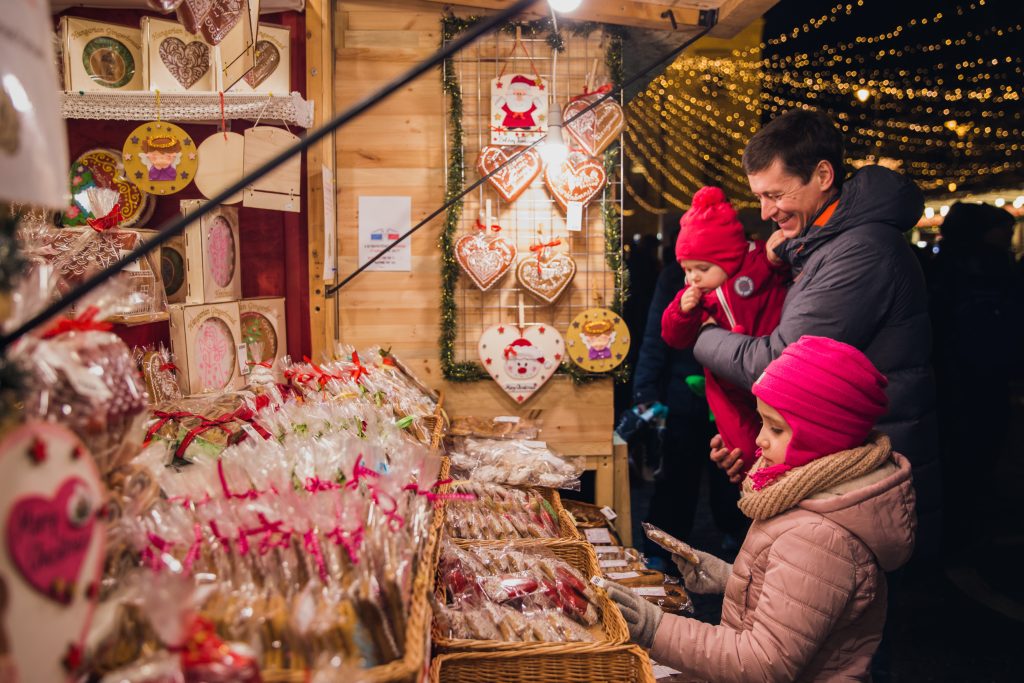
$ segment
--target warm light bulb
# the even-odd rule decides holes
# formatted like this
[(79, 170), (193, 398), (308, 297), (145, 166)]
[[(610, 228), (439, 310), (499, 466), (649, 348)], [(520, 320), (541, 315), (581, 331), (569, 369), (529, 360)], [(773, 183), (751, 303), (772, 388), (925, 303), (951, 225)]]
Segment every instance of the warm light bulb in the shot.
[(1013, 208), (1019, 208), (1024, 207), (1024, 195), (1016, 197), (1013, 203)]
[(940, 216), (945, 217), (948, 213), (950, 209), (951, 208), (947, 205), (942, 205), (939, 210)]
[(869, 90), (865, 88), (859, 88), (855, 93), (856, 98), (863, 103), (867, 101), (871, 94)]
[(570, 12), (578, 8), (581, 4), (583, 0), (548, 0), (550, 6), (553, 10), (564, 13), (566, 12)]
[(948, 191), (951, 192), (955, 192), (957, 188), (957, 183), (955, 182), (950, 182), (948, 185)]
[(552, 104), (549, 108), (549, 122), (545, 140), (539, 147), (540, 154), (546, 165), (556, 167), (560, 166), (567, 157), (569, 152), (562, 135), (562, 116), (560, 107)]
[(930, 207), (925, 207), (924, 212), (925, 217), (930, 219), (934, 217), (935, 212), (934, 208)]

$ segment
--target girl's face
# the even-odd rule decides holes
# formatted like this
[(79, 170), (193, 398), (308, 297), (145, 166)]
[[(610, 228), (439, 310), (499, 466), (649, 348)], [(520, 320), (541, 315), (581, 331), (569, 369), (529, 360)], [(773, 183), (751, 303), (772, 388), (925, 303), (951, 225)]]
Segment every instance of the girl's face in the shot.
[(703, 291), (711, 291), (724, 284), (728, 278), (726, 272), (720, 267), (707, 261), (693, 260), (681, 260), (681, 265), (685, 272), (687, 281), (690, 285), (698, 288)]
[(756, 445), (761, 449), (763, 457), (772, 465), (780, 464), (784, 462), (787, 448), (792, 438), (792, 430), (784, 418), (777, 410), (758, 398), (757, 403), (757, 409), (762, 419), (762, 426), (756, 440)]

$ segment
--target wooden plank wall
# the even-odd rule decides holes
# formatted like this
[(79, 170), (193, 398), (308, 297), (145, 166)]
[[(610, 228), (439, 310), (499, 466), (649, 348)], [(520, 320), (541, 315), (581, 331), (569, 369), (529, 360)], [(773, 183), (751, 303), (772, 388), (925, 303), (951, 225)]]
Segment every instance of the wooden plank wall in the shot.
[[(494, 382), (444, 383), (439, 362), (440, 253), (437, 244), (443, 223), (439, 217), (412, 237), (412, 271), (407, 273), (365, 272), (340, 291), (337, 303), (341, 342), (361, 348), (375, 344), (389, 346), (430, 384), (445, 391), (449, 413), (480, 416), (517, 414), (538, 416), (544, 421), (544, 438), (564, 452), (583, 455), (610, 454), (613, 413), (611, 380), (605, 379), (578, 388), (566, 377), (555, 376), (523, 406), (517, 406)], [(365, 195), (411, 195), (413, 225), (444, 203), (445, 161), (445, 102), (439, 72), (433, 71), (418, 79), (339, 132), (337, 146), (339, 276), (357, 269), (357, 197)], [(335, 102), (340, 111), (434, 52), (439, 46), (441, 9), (438, 5), (414, 0), (341, 0), (335, 16)]]

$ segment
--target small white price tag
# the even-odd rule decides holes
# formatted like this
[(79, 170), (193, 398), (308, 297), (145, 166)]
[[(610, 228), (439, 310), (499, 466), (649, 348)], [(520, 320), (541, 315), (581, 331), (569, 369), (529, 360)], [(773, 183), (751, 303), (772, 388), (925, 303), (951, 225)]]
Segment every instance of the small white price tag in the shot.
[(600, 568), (605, 569), (618, 568), (627, 567), (629, 563), (625, 560), (600, 560), (599, 563)]
[(617, 554), (622, 552), (623, 548), (620, 546), (609, 546), (595, 546), (595, 550), (597, 554)]
[(240, 375), (248, 375), (251, 369), (247, 362), (248, 356), (246, 344), (242, 343), (237, 345), (236, 353)]
[(664, 586), (658, 586), (656, 587), (638, 587), (632, 588), (633, 592), (640, 596), (655, 597), (663, 597), (667, 596)]
[(493, 418), (493, 422), (502, 423), (518, 423), (520, 420), (519, 416), (497, 416)]
[(610, 572), (606, 574), (607, 578), (615, 580), (619, 580), (638, 577), (641, 575), (635, 571), (626, 571), (624, 572)]
[(580, 202), (571, 201), (567, 203), (566, 216), (567, 231), (582, 231), (582, 220), (583, 204)]
[(248, 437), (254, 440), (262, 440), (262, 438), (256, 430), (250, 424), (244, 423), (242, 425), (242, 430), (246, 433)]
[(610, 545), (614, 543), (608, 529), (602, 528), (592, 528), (583, 530), (588, 541), (595, 546), (602, 545)]
[(600, 511), (609, 521), (614, 521), (617, 517), (617, 513), (613, 509), (608, 506), (603, 506)]

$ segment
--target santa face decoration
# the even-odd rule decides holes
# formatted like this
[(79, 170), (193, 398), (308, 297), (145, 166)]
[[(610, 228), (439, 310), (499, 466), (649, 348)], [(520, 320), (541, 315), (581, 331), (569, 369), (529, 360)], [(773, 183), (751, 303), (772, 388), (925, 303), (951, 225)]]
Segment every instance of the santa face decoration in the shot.
[(522, 328), (511, 324), (499, 324), (486, 329), (481, 336), (478, 347), (481, 360), (486, 370), (505, 392), (509, 394), (517, 403), (523, 403), (546, 383), (562, 361), (564, 354), (564, 342), (559, 332), (551, 326), (542, 324), (529, 325)]
[(507, 74), (491, 80), (491, 145), (518, 145), (529, 144), (545, 136), (547, 128), (548, 100), (547, 81), (538, 77), (524, 74)]

